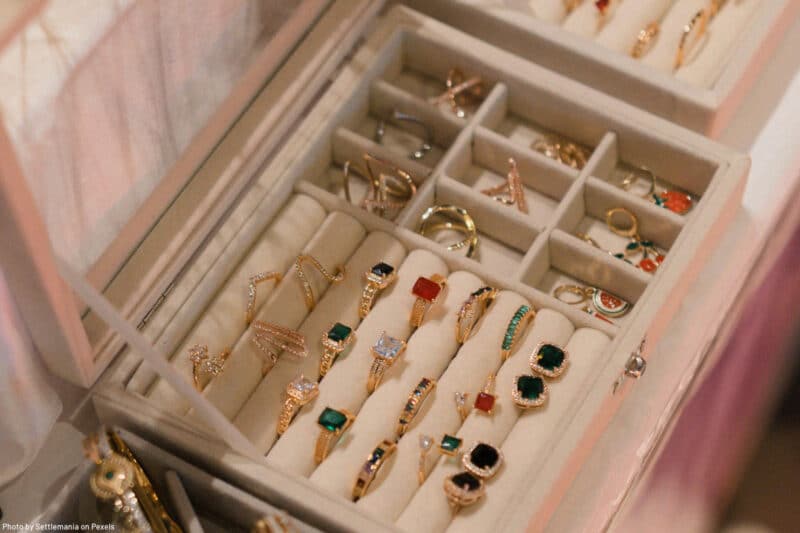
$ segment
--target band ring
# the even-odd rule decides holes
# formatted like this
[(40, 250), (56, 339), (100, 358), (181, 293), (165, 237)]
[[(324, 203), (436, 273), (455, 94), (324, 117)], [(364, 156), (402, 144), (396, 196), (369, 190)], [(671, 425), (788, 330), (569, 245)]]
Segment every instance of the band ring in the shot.
[[(418, 228), (418, 233), (429, 237), (432, 232), (444, 229), (458, 231), (466, 237), (462, 240), (446, 246), (451, 251), (467, 247), (466, 257), (472, 257), (477, 249), (478, 241), (477, 228), (474, 221), (465, 208), (451, 205), (437, 205), (430, 207), (422, 214)], [(445, 220), (437, 223), (433, 221), (441, 218)]]
[(332, 283), (337, 283), (342, 281), (345, 276), (345, 270), (343, 266), (336, 266), (337, 270), (335, 274), (330, 274), (326, 268), (315, 258), (310, 255), (304, 254), (297, 257), (294, 265), (297, 276), (303, 290), (306, 306), (309, 311), (314, 309), (316, 302), (312, 287), (303, 268), (303, 264), (307, 262), (312, 264), (326, 280)]
[(660, 31), (660, 27), (658, 22), (653, 21), (638, 32), (636, 42), (633, 46), (630, 53), (631, 57), (638, 59), (640, 58), (648, 52)]
[(705, 34), (710, 17), (714, 14), (714, 9), (707, 9), (703, 8), (696, 12), (688, 23), (683, 26), (678, 48), (675, 57), (673, 65), (673, 70), (677, 70), (684, 65), (688, 55), (700, 41)]
[(436, 387), (437, 383), (434, 379), (423, 377), (409, 396), (396, 425), (395, 433), (398, 440), (406, 433), (415, 417), (416, 417), (426, 399)]
[(504, 362), (509, 358), (515, 349), (517, 342), (529, 323), (535, 318), (536, 313), (529, 305), (522, 305), (517, 310), (510, 320), (501, 345), (501, 360)]
[(495, 288), (486, 286), (474, 291), (461, 306), (457, 314), (456, 333), (456, 340), (459, 344), (463, 344), (469, 337), (472, 331), (496, 297), (499, 292)]
[(358, 500), (365, 495), (369, 487), (376, 477), (381, 468), (396, 450), (396, 443), (389, 440), (383, 440), (370, 454), (367, 458), (364, 464), (360, 469), (355, 481), (352, 491), (352, 498), (354, 502)]
[[(433, 141), (433, 128), (421, 119), (413, 115), (402, 112), (396, 109), (392, 109), (391, 119), (398, 121), (402, 121), (417, 125), (424, 130), (424, 139), (419, 148), (411, 152), (408, 157), (413, 160), (421, 160), (432, 149)], [(376, 143), (381, 144), (385, 134), (386, 120), (380, 119), (377, 124), (374, 138)]]
[(274, 280), (276, 285), (280, 283), (283, 277), (283, 275), (279, 272), (269, 271), (271, 272), (262, 272), (249, 278), (248, 287), (248, 298), (246, 306), (246, 324), (249, 325), (252, 321), (254, 317), (256, 304), (256, 288), (259, 283)]

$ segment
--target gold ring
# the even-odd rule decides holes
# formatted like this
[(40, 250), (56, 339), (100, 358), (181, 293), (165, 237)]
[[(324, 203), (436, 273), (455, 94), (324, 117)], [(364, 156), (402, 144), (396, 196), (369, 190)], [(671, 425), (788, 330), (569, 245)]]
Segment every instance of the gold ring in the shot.
[(569, 14), (577, 8), (583, 1), (584, 0), (563, 0), (564, 6), (564, 8), (567, 14)]
[(319, 381), (325, 376), (332, 366), (334, 362), (341, 352), (349, 345), (357, 339), (355, 333), (349, 326), (336, 322), (330, 326), (327, 332), (322, 334), (323, 353), (320, 360), (319, 369)]
[[(418, 117), (393, 109), (391, 117), (393, 120), (406, 122), (417, 125), (424, 130), (425, 137), (421, 145), (418, 149), (411, 152), (408, 157), (413, 160), (420, 160), (432, 149), (433, 141), (433, 130), (431, 126)], [(381, 144), (385, 133), (386, 120), (380, 119), (377, 124), (374, 138), (376, 143)]]
[(453, 68), (449, 70), (445, 84), (447, 89), (440, 95), (430, 100), (430, 103), (437, 104), (444, 102), (448, 103), (453, 113), (460, 118), (465, 118), (467, 113), (463, 106), (477, 102), (483, 97), (484, 89), (483, 79), (479, 76), (474, 76), (466, 79), (460, 69)]
[(294, 533), (294, 529), (291, 526), (289, 517), (282, 512), (275, 512), (261, 518), (254, 523), (250, 530), (250, 533)]
[(673, 70), (678, 70), (684, 63), (689, 52), (698, 44), (700, 40), (705, 34), (710, 16), (713, 10), (701, 9), (693, 15), (692, 19), (687, 24), (683, 26), (681, 35), (673, 66)]
[(432, 447), (433, 439), (430, 435), (421, 434), (419, 437), (420, 454), (418, 462), (418, 484), (422, 485), (427, 477), (427, 456)]
[(285, 351), (299, 358), (304, 358), (308, 356), (308, 351), (305, 336), (296, 330), (259, 320), (255, 320), (252, 324), (253, 332), (251, 339), (252, 344), (256, 347), (265, 358), (262, 368), (262, 377), (275, 365), (280, 354)]
[(280, 283), (283, 277), (281, 273), (272, 271), (270, 272), (263, 272), (255, 275), (249, 278), (248, 291), (248, 298), (246, 308), (246, 324), (249, 325), (252, 321), (255, 313), (256, 297), (256, 288), (257, 284), (267, 281), (274, 280), (276, 285)]
[(523, 375), (515, 376), (511, 393), (512, 398), (516, 405), (524, 409), (530, 409), (544, 405), (548, 397), (549, 391), (547, 383), (539, 376)]
[(397, 423), (395, 431), (397, 440), (405, 434), (416, 416), (425, 400), (436, 387), (437, 381), (429, 378), (423, 377), (409, 396)]
[[(615, 207), (606, 211), (606, 216), (605, 220), (608, 227), (611, 231), (617, 235), (638, 240), (638, 220), (634, 213), (623, 207)], [(629, 224), (625, 225), (621, 225), (614, 220), (619, 214), (628, 219)]]
[(373, 360), (368, 377), (367, 386), (368, 393), (371, 394), (376, 390), (384, 376), (386, 370), (394, 364), (402, 355), (405, 351), (406, 347), (405, 341), (391, 337), (384, 331), (376, 342), (370, 349), (373, 356)]
[[(460, 232), (466, 237), (462, 240), (447, 246), (448, 250), (452, 251), (467, 247), (466, 257), (472, 257), (477, 249), (478, 241), (477, 228), (474, 221), (467, 211), (463, 208), (451, 205), (436, 205), (428, 208), (421, 216), (418, 233), (424, 236), (429, 236), (431, 232), (447, 229)], [(445, 219), (438, 223), (434, 223), (434, 219)]]
[(534, 373), (550, 378), (556, 378), (560, 376), (565, 372), (569, 365), (569, 355), (567, 351), (560, 347), (552, 343), (543, 342), (539, 344), (530, 356), (530, 366)]
[(358, 500), (365, 495), (371, 483), (373, 482), (381, 468), (396, 449), (396, 443), (389, 440), (383, 440), (369, 455), (364, 464), (360, 469), (355, 481), (352, 492), (352, 498), (354, 502)]
[(295, 262), (295, 268), (298, 280), (300, 281), (304, 294), (306, 306), (309, 311), (313, 310), (316, 304), (315, 298), (313, 293), (313, 289), (303, 268), (303, 263), (310, 262), (322, 275), (325, 279), (332, 283), (341, 282), (345, 276), (345, 270), (343, 266), (337, 266), (337, 270), (336, 274), (330, 274), (322, 264), (313, 256), (304, 254), (298, 256)]
[(483, 480), (469, 472), (465, 471), (447, 477), (444, 482), (444, 491), (450, 505), (454, 513), (457, 513), (461, 507), (472, 505), (481, 499), (485, 494), (485, 485)]
[(482, 390), (476, 396), (474, 404), (474, 408), (483, 413), (491, 416), (496, 402), (496, 397), (494, 393), (494, 389), (496, 377), (494, 373), (491, 373), (488, 377)]
[(461, 392), (455, 392), (454, 395), (456, 406), (458, 412), (462, 423), (466, 420), (470, 412), (470, 409), (467, 403), (469, 397), (469, 393)]
[(457, 314), (456, 333), (456, 339), (459, 344), (463, 344), (469, 337), (475, 326), (485, 313), (487, 309), (495, 299), (498, 293), (496, 288), (485, 286), (473, 292), (461, 306)]
[(193, 365), (192, 370), (194, 387), (199, 391), (202, 391), (204, 386), (202, 379), (204, 375), (213, 376), (217, 376), (222, 372), (224, 365), (230, 354), (230, 348), (223, 349), (218, 355), (209, 356), (208, 346), (197, 344), (188, 349), (189, 358)]
[(500, 449), (490, 444), (483, 442), (477, 442), (468, 450), (462, 456), (462, 465), (467, 471), (476, 476), (483, 479), (487, 479), (492, 477), (497, 473), (503, 462), (503, 455)]
[(638, 59), (642, 57), (651, 47), (660, 30), (659, 23), (654, 21), (648, 24), (645, 28), (641, 29), (638, 33), (636, 42), (633, 46), (630, 53), (631, 57)]
[(341, 437), (349, 428), (352, 424), (355, 418), (350, 412), (344, 409), (337, 410), (329, 407), (326, 407), (319, 416), (317, 423), (321, 430), (316, 443), (314, 458), (317, 465), (321, 464), (327, 456), (331, 448), (339, 441)]
[[(362, 201), (362, 207), (382, 217), (386, 216), (387, 211), (392, 212), (401, 210), (416, 193), (417, 189), (411, 174), (388, 161), (376, 157), (366, 152), (363, 156), (367, 171), (370, 190), (367, 196)], [(377, 165), (389, 171), (388, 173), (377, 171), (372, 166)]]
[(581, 170), (586, 165), (589, 155), (589, 151), (573, 142), (552, 134), (548, 134), (533, 141), (530, 146), (534, 150), (551, 159), (555, 160), (575, 169)]
[(396, 275), (395, 268), (384, 262), (379, 262), (365, 273), (366, 284), (362, 292), (359, 307), (359, 317), (363, 319), (366, 317), (372, 308), (375, 299), (378, 293), (392, 284), (396, 279)]
[(428, 278), (422, 276), (417, 279), (411, 290), (412, 295), (416, 297), (410, 317), (410, 323), (412, 327), (419, 327), (422, 323), (425, 315), (428, 309), (437, 302), (447, 284), (447, 279), (437, 273)]
[[(553, 293), (554, 297), (559, 300), (570, 305), (578, 305), (584, 302), (590, 296), (587, 292), (587, 288), (576, 285), (565, 284), (556, 287)], [(565, 299), (563, 295), (572, 295), (577, 297), (577, 299)]]
[(278, 419), (277, 434), (280, 436), (287, 430), (293, 418), (299, 409), (310, 402), (318, 396), (319, 390), (317, 382), (306, 379), (302, 374), (289, 383), (286, 388), (286, 395), (282, 409)]
[(502, 184), (497, 186), (484, 189), (480, 191), (483, 194), (492, 197), (496, 200), (506, 205), (516, 205), (519, 211), (526, 214), (529, 212), (523, 186), (516, 162), (514, 158), (509, 158), (508, 163), (510, 168), (507, 174), (506, 181)]
[(535, 317), (536, 313), (529, 305), (521, 305), (512, 317), (509, 323), (501, 345), (501, 361), (505, 362), (511, 355), (515, 348), (517, 342), (528, 325)]

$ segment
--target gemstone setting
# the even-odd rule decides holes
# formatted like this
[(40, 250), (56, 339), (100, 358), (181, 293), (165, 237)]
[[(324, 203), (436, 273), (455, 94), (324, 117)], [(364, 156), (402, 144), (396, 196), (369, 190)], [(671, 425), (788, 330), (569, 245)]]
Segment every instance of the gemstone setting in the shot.
[(334, 433), (338, 433), (344, 430), (348, 426), (351, 419), (347, 412), (341, 411), (328, 407), (326, 407), (318, 418), (318, 425), (328, 432)]
[(480, 478), (489, 478), (496, 474), (503, 461), (503, 456), (501, 451), (490, 444), (482, 442), (476, 442), (462, 457), (462, 464), (467, 471)]
[(549, 390), (547, 385), (541, 377), (528, 375), (517, 375), (514, 380), (514, 386), (512, 390), (512, 399), (518, 406), (524, 409), (538, 407), (542, 405), (546, 402), (548, 396)]
[(431, 303), (435, 302), (442, 290), (442, 286), (438, 283), (425, 277), (419, 277), (412, 288), (412, 294), (417, 297)]
[(319, 392), (317, 381), (312, 381), (306, 378), (302, 374), (288, 384), (286, 391), (288, 396), (301, 403), (307, 403), (317, 396)]
[(376, 342), (372, 348), (373, 353), (375, 356), (388, 361), (395, 361), (404, 351), (407, 344), (403, 341), (390, 336), (384, 331)]
[(540, 343), (530, 358), (530, 365), (533, 372), (551, 378), (556, 378), (563, 374), (569, 364), (568, 353), (562, 348), (554, 344), (548, 343)]
[(496, 397), (491, 393), (482, 391), (477, 394), (474, 404), (475, 409), (476, 409), (487, 414), (492, 414), (494, 408)]
[(384, 262), (379, 262), (372, 267), (366, 272), (365, 276), (369, 282), (375, 283), (378, 289), (384, 289), (396, 279), (396, 273), (394, 267)]
[(352, 328), (341, 323), (337, 322), (328, 330), (327, 336), (329, 340), (339, 343), (343, 343), (349, 338), (352, 333)]
[(444, 488), (445, 494), (449, 502), (455, 507), (466, 506), (470, 505), (480, 500), (485, 495), (485, 487), (484, 482), (481, 478), (474, 475), (469, 472), (460, 472), (445, 479)]
[(450, 456), (456, 456), (463, 442), (460, 438), (451, 435), (445, 434), (442, 438), (439, 444), (439, 450), (442, 454)]

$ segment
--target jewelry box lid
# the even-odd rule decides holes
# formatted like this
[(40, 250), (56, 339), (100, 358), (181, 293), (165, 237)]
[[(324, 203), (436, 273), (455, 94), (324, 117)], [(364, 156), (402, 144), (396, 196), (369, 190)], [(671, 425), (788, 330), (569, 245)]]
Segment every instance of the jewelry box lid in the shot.
[[(346, 43), (358, 39), (358, 31), (347, 32), (379, 10), (383, 2), (315, 0), (204, 0), (187, 11), (182, 3), (127, 0), (87, 5), (81, 10), (68, 0), (51, 0), (37, 13), (19, 1), (16, 28), (6, 41), (0, 31), (0, 75), (5, 80), (0, 101), (0, 234), (7, 249), (1, 264), (25, 320), (48, 367), (59, 376), (84, 387), (92, 384), (124, 344), (115, 329), (70, 291), (62, 276), (66, 268), (99, 292), (134, 326), (146, 320), (148, 311), (168, 291), (170, 283), (281, 140), (280, 131), (298, 117), (334, 69), (337, 55), (325, 47), (334, 41), (346, 54)], [(257, 106), (264, 112), (243, 125), (239, 119), (245, 109)]]

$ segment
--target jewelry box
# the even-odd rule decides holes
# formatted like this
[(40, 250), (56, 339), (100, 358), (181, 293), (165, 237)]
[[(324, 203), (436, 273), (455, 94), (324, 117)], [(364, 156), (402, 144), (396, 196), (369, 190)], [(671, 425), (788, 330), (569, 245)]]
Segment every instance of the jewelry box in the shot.
[[(397, 6), (379, 16), (378, 2), (321, 2), (304, 18), (311, 28), (276, 71), (256, 68), (237, 85), (239, 112), (232, 127), (218, 114), (189, 148), (190, 158), (155, 190), (89, 276), (68, 260), (52, 258), (43, 224), (15, 210), (19, 242), (46, 248), (45, 257), (22, 253), (23, 264), (36, 266), (23, 295), (41, 297), (40, 324), (52, 329), (48, 362), (55, 374), (92, 389), (91, 399), (102, 422), (130, 428), (163, 447), (177, 450), (210, 472), (265, 499), (323, 530), (389, 531), (414, 529), (420, 521), (437, 530), (467, 530), (483, 519), (500, 531), (543, 530), (576, 472), (592, 467), (583, 460), (643, 371), (645, 361), (738, 205), (749, 168), (748, 158), (695, 133), (562, 76), (405, 7)], [(494, 436), (508, 462), (488, 488), (483, 505), (451, 516), (441, 487), (430, 480), (416, 490), (416, 468), (408, 466), (417, 435), (403, 437), (391, 475), (406, 502), (395, 504), (384, 481), (357, 504), (340, 494), (357, 472), (333, 466), (352, 463), (353, 450), (376, 442), (352, 437), (312, 474), (301, 474), (313, 453), (308, 412), (301, 414), (276, 444), (269, 430), (277, 414), (252, 399), (273, 398), (286, 383), (276, 379), (298, 367), (282, 358), (262, 379), (252, 356), (220, 373), (200, 394), (193, 389), (184, 346), (198, 342), (205, 325), (244, 310), (247, 288), (242, 280), (271, 264), (288, 272), (295, 255), (312, 252), (329, 267), (339, 263), (368, 266), (388, 256), (400, 267), (400, 280), (367, 318), (370, 332), (407, 321), (408, 283), (418, 275), (449, 274), (450, 289), (441, 308), (450, 309), (485, 283), (501, 290), (494, 317), (470, 352), (489, 353), (505, 329), (504, 314), (526, 303), (538, 310), (524, 347), (538, 339), (568, 346), (573, 368), (551, 388), (551, 403), (534, 417), (502, 415), (505, 426)], [(341, 167), (367, 151), (411, 172), (418, 191), (392, 221), (379, 217), (345, 201)], [(316, 354), (318, 335), (330, 321), (356, 312), (363, 269), (349, 269), (348, 293), (317, 280), (319, 307), (309, 314), (295, 289), (259, 288), (259, 316), (270, 313), (316, 329), (307, 339)], [(448, 374), (459, 359), (449, 323), (455, 312), (424, 325), (408, 339), (431, 360), (412, 359), (408, 366), (442, 374), (430, 411), (444, 414), (441, 423), (459, 429), (452, 400), (441, 394)], [(479, 255), (473, 260), (415, 232), (422, 213), (435, 204), (456, 204), (468, 210), (478, 227)], [(620, 207), (635, 215), (641, 234), (667, 253), (663, 264), (652, 275), (578, 237), (584, 233), (605, 248), (624, 247), (627, 241), (604, 228), (605, 212)], [(614, 184), (635, 167), (648, 167), (664, 183), (690, 193), (698, 201), (688, 214), (680, 216)], [(602, 288), (633, 304), (632, 311), (612, 324), (553, 297), (553, 289), (565, 283)], [(421, 376), (403, 371), (368, 399), (353, 395), (364, 383), (325, 378), (331, 397), (351, 400), (367, 413), (394, 412), (371, 400), (406, 396)], [(427, 99), (442, 92), (452, 67), (482, 79), (486, 93), (464, 119)], [(481, 188), (501, 181), (509, 158), (515, 159), (531, 206), (528, 216), (479, 192)], [(553, 131), (591, 151), (583, 169), (570, 168), (530, 148), (530, 143)], [(361, 330), (354, 347), (330, 372), (366, 380), (368, 368), (360, 359), (374, 340)], [(405, 157), (421, 140), (413, 124), (389, 120), (395, 110), (416, 116), (432, 127), (433, 148), (421, 161)], [(470, 393), (480, 390), (491, 364), (484, 358), (473, 358), (456, 382)], [(33, 206), (32, 198), (13, 195), (3, 187), (3, 201), (16, 208)], [(389, 121), (382, 145), (372, 139), (379, 117)], [(376, 436), (383, 421), (370, 414), (376, 422), (361, 424), (362, 435)], [(669, 364), (684, 369), (686, 354), (673, 354)], [(207, 342), (215, 353), (227, 344), (212, 337)], [(433, 472), (453, 467), (443, 459)], [(426, 417), (422, 422), (435, 426), (440, 419)], [(81, 303), (70, 300), (69, 286)]]
[[(640, 2), (607, 1), (535, 0), (520, 3), (514, 0), (486, 1), (412, 0), (409, 5), (477, 37), (671, 121), (714, 138), (719, 137), (760, 75), (772, 52), (795, 19), (800, 4), (791, 0), (687, 0)], [(680, 71), (672, 68), (684, 32), (692, 45), (695, 32), (701, 32)], [(631, 57), (633, 49), (641, 41), (645, 48), (640, 58)]]

